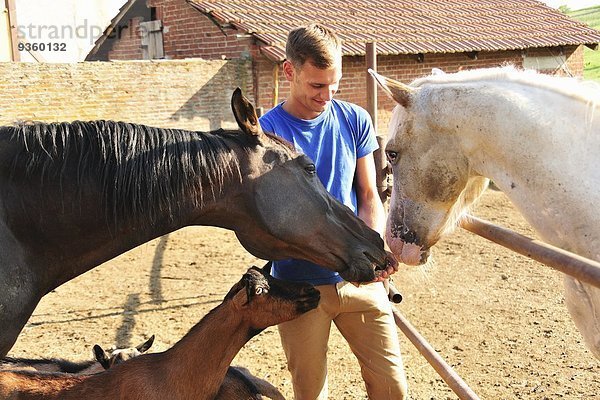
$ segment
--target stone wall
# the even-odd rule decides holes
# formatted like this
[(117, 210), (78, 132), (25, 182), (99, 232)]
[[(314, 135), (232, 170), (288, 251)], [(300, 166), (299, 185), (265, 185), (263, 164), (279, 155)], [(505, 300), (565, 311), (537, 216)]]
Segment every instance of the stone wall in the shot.
[(61, 121), (105, 119), (119, 120), (162, 127), (173, 127), (197, 130), (211, 130), (219, 128), (236, 126), (231, 110), (230, 101), (234, 89), (239, 86), (250, 100), (254, 102), (252, 86), (252, 68), (250, 60), (211, 60), (190, 59), (186, 60), (87, 62), (71, 64), (0, 63), (0, 125), (10, 124), (17, 120), (35, 120), (48, 122)]

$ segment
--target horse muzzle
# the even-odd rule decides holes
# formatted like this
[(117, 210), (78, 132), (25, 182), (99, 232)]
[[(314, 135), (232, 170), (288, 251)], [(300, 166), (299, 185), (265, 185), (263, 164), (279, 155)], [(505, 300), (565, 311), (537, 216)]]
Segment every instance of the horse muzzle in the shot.
[(426, 263), (430, 254), (430, 249), (425, 249), (421, 246), (413, 242), (408, 242), (399, 237), (394, 236), (392, 232), (388, 231), (386, 234), (386, 239), (392, 253), (398, 258), (399, 262), (409, 265), (418, 265)]

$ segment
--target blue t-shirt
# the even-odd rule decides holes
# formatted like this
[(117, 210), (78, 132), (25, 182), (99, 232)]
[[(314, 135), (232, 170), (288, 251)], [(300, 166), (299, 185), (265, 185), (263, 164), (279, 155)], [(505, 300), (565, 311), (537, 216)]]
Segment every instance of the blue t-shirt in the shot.
[[(276, 134), (292, 143), (296, 149), (311, 158), (315, 163), (318, 176), (330, 194), (357, 213), (356, 191), (353, 185), (357, 159), (366, 156), (378, 148), (376, 137), (369, 114), (363, 108), (350, 103), (333, 99), (328, 105), (325, 111), (312, 120), (305, 120), (294, 117), (284, 110), (281, 103), (260, 118), (260, 123), (264, 131)], [(279, 279), (309, 282), (315, 285), (329, 284), (343, 281), (339, 274), (304, 260), (289, 259), (273, 262), (272, 275)]]

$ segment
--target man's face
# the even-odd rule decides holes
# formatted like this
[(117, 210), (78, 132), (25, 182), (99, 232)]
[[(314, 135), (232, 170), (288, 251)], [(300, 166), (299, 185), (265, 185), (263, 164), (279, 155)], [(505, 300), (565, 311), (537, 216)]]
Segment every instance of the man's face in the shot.
[(321, 69), (314, 66), (309, 59), (299, 68), (294, 68), (290, 62), (289, 66), (293, 69), (292, 78), (290, 81), (290, 93), (293, 100), (295, 112), (300, 118), (307, 119), (311, 119), (316, 117), (324, 111), (338, 89), (340, 80), (342, 76), (341, 57), (339, 57), (335, 63), (328, 69)]

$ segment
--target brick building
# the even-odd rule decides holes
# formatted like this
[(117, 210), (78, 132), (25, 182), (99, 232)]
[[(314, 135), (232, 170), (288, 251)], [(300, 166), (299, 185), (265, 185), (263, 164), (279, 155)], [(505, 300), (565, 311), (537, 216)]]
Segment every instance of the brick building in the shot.
[[(343, 77), (337, 97), (366, 107), (366, 74), (365, 43), (377, 42), (377, 70), (387, 76), (406, 82), (430, 73), (434, 67), (451, 73), (464, 68), (490, 67), (508, 63), (553, 74), (583, 76), (583, 45), (595, 48), (600, 40), (600, 33), (535, 0), (516, 0), (504, 1), (482, 0), (441, 1), (433, 0), (357, 0), (350, 5), (342, 0), (327, 1), (306, 0), (296, 3), (260, 0), (130, 0), (122, 8), (88, 56), (86, 60), (124, 60), (162, 58), (171, 59), (195, 58), (229, 60), (247, 59), (251, 62), (252, 78), (250, 95), (257, 106), (269, 109), (287, 95), (288, 87), (281, 69), (287, 32), (295, 26), (317, 21), (335, 29), (344, 41)], [(379, 111), (380, 127), (386, 125), (393, 104), (380, 96)]]

